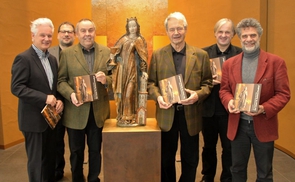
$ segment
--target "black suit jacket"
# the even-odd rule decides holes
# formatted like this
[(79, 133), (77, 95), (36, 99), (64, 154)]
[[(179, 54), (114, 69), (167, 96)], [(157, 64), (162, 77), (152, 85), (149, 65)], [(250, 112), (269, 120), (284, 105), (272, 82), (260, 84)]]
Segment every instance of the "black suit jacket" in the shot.
[[(216, 85), (214, 85), (210, 95), (204, 100), (203, 105), (203, 111), (202, 113), (203, 117), (211, 117), (215, 114), (216, 115), (226, 115), (227, 113), (220, 100), (219, 96), (220, 84)], [(242, 52), (242, 49), (238, 47), (231, 45), (229, 47), (223, 54), (220, 52), (217, 46), (217, 44), (213, 44), (213, 45), (203, 48), (208, 54), (210, 59), (213, 58), (224, 56), (226, 56), (226, 60), (227, 59), (236, 55)]]
[(55, 95), (57, 99), (61, 99), (57, 94), (57, 77), (58, 67), (57, 62), (55, 56), (49, 55), (49, 60), (53, 74), (53, 82), (52, 91), (50, 88), (46, 73), (40, 60), (37, 54), (31, 46), (28, 50), (17, 55), (13, 63), (12, 68), (11, 91), (13, 94), (19, 98), (18, 109), (18, 114), (19, 130), (26, 132), (43, 132), (49, 127), (45, 120), (41, 114), (41, 112), (46, 103), (47, 95)]

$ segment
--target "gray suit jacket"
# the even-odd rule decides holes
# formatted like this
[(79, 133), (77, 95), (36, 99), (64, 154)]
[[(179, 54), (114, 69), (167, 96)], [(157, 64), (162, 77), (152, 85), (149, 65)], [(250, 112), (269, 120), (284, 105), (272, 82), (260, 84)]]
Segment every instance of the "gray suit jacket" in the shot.
[(59, 59), (60, 53), (59, 48), (60, 50), (59, 46), (55, 46), (53, 47), (52, 47), (48, 49), (49, 53), (53, 55), (56, 59), (58, 64), (59, 64)]
[[(82, 50), (82, 47), (79, 43), (66, 49), (61, 52), (59, 69), (58, 76), (58, 90), (65, 99), (65, 105), (63, 119), (63, 123), (66, 127), (74, 129), (85, 129), (88, 119), (91, 103), (85, 103), (78, 107), (71, 103), (70, 96), (74, 91), (74, 77), (79, 76), (92, 74), (89, 70), (88, 65), (84, 57)], [(98, 127), (103, 127), (105, 120), (109, 118), (110, 112), (109, 100), (108, 96), (107, 89), (104, 85), (97, 81), (98, 96), (98, 100), (92, 102), (93, 110), (96, 123)], [(106, 63), (109, 59), (110, 52), (109, 48), (99, 44), (95, 43), (95, 50), (94, 73), (101, 71), (107, 75)], [(107, 76), (107, 84), (110, 89), (111, 87), (111, 78)]]
[[(198, 48), (192, 46), (186, 45), (186, 65), (185, 76), (184, 80), (185, 88), (196, 91), (200, 99), (195, 103), (191, 105), (184, 106), (186, 120), (189, 134), (192, 136), (197, 134), (201, 131), (202, 127), (202, 101), (208, 96), (213, 85), (212, 82), (212, 77), (210, 69), (210, 63), (208, 55), (206, 52)], [(172, 49), (170, 44), (160, 49), (155, 51), (154, 51), (150, 65), (149, 69), (149, 73), (148, 90), (150, 98), (157, 101), (157, 97), (161, 95), (159, 87), (159, 81), (166, 78), (176, 75), (175, 66), (173, 60)], [(167, 109), (161, 109), (157, 103), (156, 106), (156, 118), (160, 128), (164, 131), (169, 131), (172, 127), (174, 115), (174, 107)]]

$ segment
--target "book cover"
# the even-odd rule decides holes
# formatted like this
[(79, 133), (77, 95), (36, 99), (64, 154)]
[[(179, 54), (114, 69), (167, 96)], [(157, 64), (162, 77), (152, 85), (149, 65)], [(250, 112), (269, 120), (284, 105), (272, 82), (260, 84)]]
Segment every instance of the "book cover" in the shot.
[(75, 91), (77, 99), (79, 103), (90, 102), (91, 102), (98, 99), (97, 84), (95, 75), (82, 75), (84, 76), (80, 76), (74, 77)]
[(163, 97), (165, 102), (173, 104), (178, 102), (187, 98), (187, 94), (186, 93), (182, 75), (180, 74), (179, 74), (159, 81), (159, 85), (161, 90), (161, 93)]
[(213, 79), (214, 79), (220, 82), (221, 81), (222, 71), (222, 67), (223, 63), (226, 59), (226, 57), (224, 56), (220, 57), (218, 57), (210, 59), (211, 72), (212, 72)]
[(234, 99), (234, 103), (235, 107), (239, 109), (240, 111), (257, 112), (258, 110), (260, 98), (261, 90), (261, 84), (256, 84), (242, 83), (238, 83), (236, 86), (235, 94)]
[(61, 118), (60, 114), (57, 113), (55, 107), (52, 106), (48, 104), (42, 109), (41, 113), (50, 127), (52, 128), (50, 129), (54, 129)]

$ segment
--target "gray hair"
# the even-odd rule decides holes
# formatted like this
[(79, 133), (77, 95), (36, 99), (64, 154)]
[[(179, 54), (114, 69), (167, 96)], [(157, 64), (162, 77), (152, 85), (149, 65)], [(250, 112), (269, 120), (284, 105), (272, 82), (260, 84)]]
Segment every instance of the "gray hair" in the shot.
[(178, 20), (182, 20), (184, 25), (185, 30), (186, 29), (188, 25), (185, 17), (182, 13), (178, 12), (173, 12), (175, 13), (172, 13), (166, 18), (164, 22), (164, 27), (165, 25), (166, 30), (168, 30), (168, 21), (172, 18), (174, 18)]
[(79, 26), (81, 22), (87, 22), (88, 21), (92, 23), (95, 31), (96, 29), (96, 28), (95, 24), (92, 20), (87, 18), (82, 18), (84, 19), (79, 20), (77, 24), (76, 25), (76, 32), (79, 32)]
[(237, 35), (240, 37), (241, 35), (241, 29), (251, 27), (256, 28), (256, 29), (258, 33), (259, 37), (261, 36), (263, 32), (263, 27), (262, 29), (261, 25), (256, 19), (252, 18), (246, 18), (242, 20), (241, 20), (238, 24), (236, 28)]
[(52, 34), (54, 31), (54, 26), (51, 20), (47, 18), (39, 18), (31, 22), (31, 26), (30, 24), (31, 30), (31, 34), (32, 32), (35, 36), (36, 35), (38, 31), (38, 27), (41, 25), (47, 25), (52, 28)]
[(234, 23), (232, 22), (233, 21), (227, 18), (223, 18), (221, 19), (215, 24), (214, 29), (214, 33), (218, 32), (218, 31), (221, 27), (222, 26), (227, 23), (229, 23), (227, 22), (231, 23), (233, 35), (235, 35), (236, 32), (235, 31)]

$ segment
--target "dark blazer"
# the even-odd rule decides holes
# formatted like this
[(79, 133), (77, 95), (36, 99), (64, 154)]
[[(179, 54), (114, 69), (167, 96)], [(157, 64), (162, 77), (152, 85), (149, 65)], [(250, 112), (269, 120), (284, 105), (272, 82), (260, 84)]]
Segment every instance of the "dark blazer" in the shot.
[[(196, 91), (198, 95), (199, 99), (197, 102), (191, 105), (184, 106), (186, 120), (189, 134), (192, 136), (197, 134), (201, 131), (202, 127), (202, 102), (210, 93), (212, 86), (212, 77), (210, 69), (210, 64), (208, 54), (204, 51), (200, 49), (186, 44), (186, 65), (185, 76), (184, 80), (185, 88)], [(176, 75), (175, 67), (174, 65), (171, 45), (170, 44), (160, 49), (155, 51), (154, 51), (150, 65), (149, 69), (149, 73), (148, 90), (150, 98), (157, 101), (157, 97), (161, 95), (158, 82), (163, 79)], [(169, 131), (172, 127), (175, 109), (172, 107), (168, 109), (161, 109), (157, 103), (156, 106), (156, 117), (159, 127), (164, 131)]]
[[(203, 105), (203, 112), (202, 110), (203, 117), (212, 117), (214, 114), (219, 115), (226, 115), (228, 114), (226, 110), (223, 106), (220, 100), (219, 96), (220, 84), (216, 84), (218, 85), (214, 85), (211, 91), (211, 94), (204, 100)], [(213, 44), (213, 45), (203, 48), (208, 54), (210, 59), (213, 58), (224, 56), (226, 56), (226, 59), (228, 59), (242, 52), (242, 48), (238, 47), (231, 45), (229, 47), (227, 51), (226, 49), (227, 54), (219, 54), (217, 50), (218, 50), (217, 44)]]
[[(58, 90), (65, 99), (64, 102), (64, 106), (63, 123), (66, 127), (74, 129), (83, 129), (86, 127), (90, 110), (91, 102), (85, 103), (78, 107), (71, 103), (70, 96), (74, 92), (74, 80), (73, 78), (77, 76), (88, 75), (102, 71), (107, 75), (107, 69), (106, 64), (109, 59), (110, 53), (110, 49), (102, 45), (96, 43), (94, 44), (95, 52), (95, 59), (94, 64), (93, 73), (90, 72), (86, 61), (82, 51), (82, 46), (79, 44), (70, 47), (66, 49), (61, 52), (59, 68), (58, 75)], [(96, 125), (101, 128), (104, 124), (104, 121), (110, 117), (110, 108), (108, 94), (107, 89), (104, 85), (97, 81), (98, 96), (98, 100), (92, 102), (93, 109)], [(111, 78), (107, 76), (107, 85), (110, 90), (111, 88)]]
[[(278, 118), (277, 114), (287, 103), (290, 99), (290, 91), (286, 65), (283, 59), (275, 55), (266, 52), (260, 49), (260, 54), (258, 60), (257, 71), (255, 77), (254, 83), (261, 83), (262, 85), (260, 101), (260, 105), (263, 105), (265, 110), (266, 114), (260, 114), (253, 117), (255, 134), (260, 142), (266, 142), (273, 141), (278, 139)], [(230, 100), (234, 98), (235, 88), (237, 83), (242, 83), (242, 76), (241, 74), (243, 53), (228, 60), (223, 64), (222, 73), (222, 77), (220, 93), (220, 97), (223, 104), (225, 108), (228, 108), (228, 104)], [(239, 124), (240, 118), (240, 114), (229, 114), (228, 131), (227, 135), (230, 140), (234, 140), (236, 136)]]
[(13, 63), (12, 68), (11, 91), (13, 94), (19, 98), (18, 109), (18, 114), (19, 130), (26, 132), (43, 132), (49, 127), (44, 118), (40, 113), (45, 105), (47, 97), (47, 95), (55, 95), (59, 100), (60, 98), (57, 94), (57, 73), (58, 67), (57, 62), (55, 56), (49, 55), (49, 60), (53, 74), (53, 82), (52, 91), (50, 88), (46, 73), (40, 60), (37, 54), (34, 49), (31, 47), (24, 52), (17, 55)]

